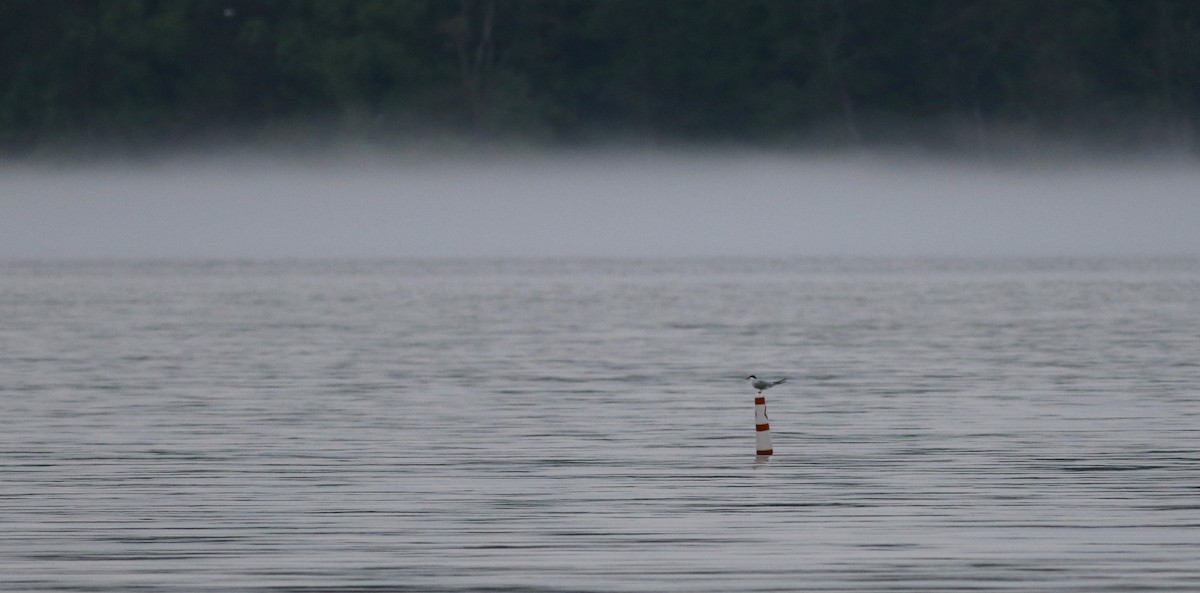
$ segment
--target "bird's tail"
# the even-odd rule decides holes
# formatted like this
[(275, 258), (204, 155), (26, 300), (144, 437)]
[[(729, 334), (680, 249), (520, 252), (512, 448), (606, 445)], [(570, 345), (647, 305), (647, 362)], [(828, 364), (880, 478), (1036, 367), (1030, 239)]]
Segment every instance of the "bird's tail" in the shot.
[(773, 385), (778, 385), (784, 383), (789, 379), (786, 378), (784, 378), (774, 382)]

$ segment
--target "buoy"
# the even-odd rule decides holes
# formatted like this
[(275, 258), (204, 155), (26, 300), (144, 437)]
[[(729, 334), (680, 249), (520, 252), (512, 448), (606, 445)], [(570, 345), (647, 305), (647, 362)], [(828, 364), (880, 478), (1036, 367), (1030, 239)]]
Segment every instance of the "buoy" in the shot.
[(766, 410), (765, 396), (760, 395), (755, 398), (756, 443), (757, 456), (769, 456), (773, 454), (768, 418)]

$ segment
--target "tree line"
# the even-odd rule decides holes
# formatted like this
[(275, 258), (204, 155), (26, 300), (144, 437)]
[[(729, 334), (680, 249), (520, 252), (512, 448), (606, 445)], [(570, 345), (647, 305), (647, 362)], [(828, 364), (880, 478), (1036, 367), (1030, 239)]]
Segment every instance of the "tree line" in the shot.
[(654, 142), (727, 142), (769, 146), (909, 144), (947, 149), (986, 149), (1015, 137), (1122, 148), (1158, 148), (1198, 152), (1197, 117), (1200, 113), (1200, 2), (1187, 0), (464, 0), (6, 0), (0, 3), (0, 151), (13, 156), (70, 145), (141, 146), (210, 139), (249, 141), (355, 137), (385, 142), (441, 132), (504, 141), (570, 144), (625, 139)]

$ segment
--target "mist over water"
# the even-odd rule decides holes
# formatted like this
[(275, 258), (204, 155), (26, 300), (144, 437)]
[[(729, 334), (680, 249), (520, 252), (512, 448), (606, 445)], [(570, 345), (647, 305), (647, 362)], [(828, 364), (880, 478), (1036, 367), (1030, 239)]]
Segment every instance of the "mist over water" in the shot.
[[(1200, 578), (1197, 506), (1200, 321), (1200, 171), (1180, 163), (973, 164), (896, 158), (824, 158), (774, 154), (642, 151), (547, 156), (184, 159), (137, 165), (6, 167), (0, 170), (0, 521), (0, 591), (406, 591), (417, 592), (798, 591), (1192, 591)], [(776, 456), (755, 460), (753, 395), (742, 376), (791, 379), (767, 394)]]
[(1200, 170), (1188, 163), (1082, 162), (986, 165), (910, 158), (824, 157), (778, 153), (612, 152), (445, 158), (387, 155), (315, 160), (261, 157), (180, 160), (138, 165), (32, 167), (6, 166), (0, 179), (0, 258), (345, 258), (519, 256), (608, 256), (663, 257), (739, 255), (939, 255), (943, 256), (1180, 255), (1199, 254)]

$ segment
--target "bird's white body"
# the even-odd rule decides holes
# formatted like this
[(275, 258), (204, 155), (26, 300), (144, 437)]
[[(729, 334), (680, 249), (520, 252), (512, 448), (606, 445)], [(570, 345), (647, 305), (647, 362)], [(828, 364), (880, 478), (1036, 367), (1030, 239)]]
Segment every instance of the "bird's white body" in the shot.
[(760, 393), (765, 390), (783, 383), (787, 381), (787, 377), (774, 382), (761, 380), (754, 375), (751, 375), (745, 378), (750, 381), (753, 388), (757, 390)]

